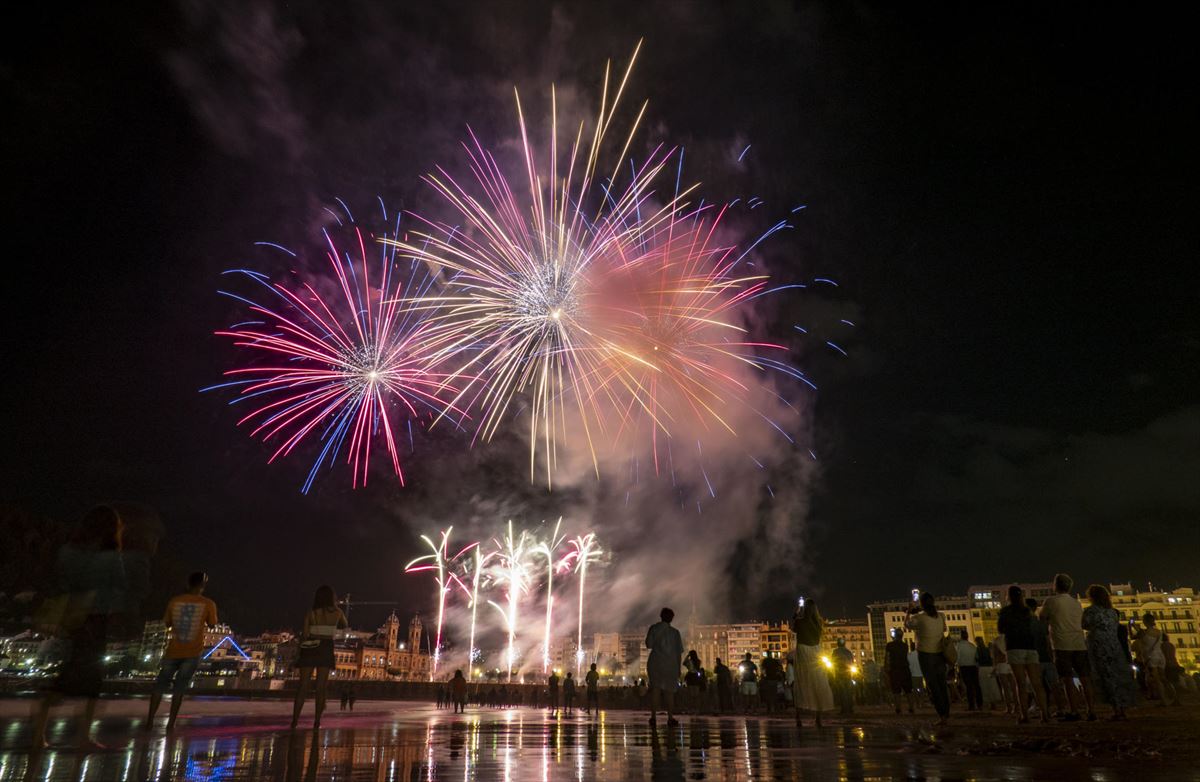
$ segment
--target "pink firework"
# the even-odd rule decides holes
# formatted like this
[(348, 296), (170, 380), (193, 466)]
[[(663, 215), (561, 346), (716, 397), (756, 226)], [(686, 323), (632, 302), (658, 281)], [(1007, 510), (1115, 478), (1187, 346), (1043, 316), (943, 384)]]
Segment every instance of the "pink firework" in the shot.
[[(424, 341), (428, 325), (423, 313), (404, 308), (401, 299), (422, 293), (429, 279), (413, 276), (422, 268), (402, 259), (352, 225), (351, 252), (343, 252), (326, 230), (326, 255), (333, 274), (332, 294), (320, 291), (330, 286), (324, 281), (303, 281), (289, 287), (259, 272), (239, 268), (225, 273), (248, 277), (271, 294), (257, 300), (221, 291), (248, 306), (252, 317), (216, 334), (230, 338), (255, 364), (225, 372), (231, 380), (211, 388), (237, 387), (241, 394), (235, 402), (251, 401), (257, 406), (237, 422), (252, 425), (251, 435), (276, 445), (268, 461), (289, 455), (303, 443), (315, 439), (322, 443), (301, 490), (307, 494), (323, 466), (330, 469), (340, 460), (351, 468), (353, 487), (367, 484), (373, 444), (381, 439), (398, 480), (405, 483), (396, 440), (403, 425), (411, 442), (412, 426), (455, 409), (444, 400), (456, 394), (446, 375), (433, 368)], [(368, 246), (378, 257), (368, 259)]]

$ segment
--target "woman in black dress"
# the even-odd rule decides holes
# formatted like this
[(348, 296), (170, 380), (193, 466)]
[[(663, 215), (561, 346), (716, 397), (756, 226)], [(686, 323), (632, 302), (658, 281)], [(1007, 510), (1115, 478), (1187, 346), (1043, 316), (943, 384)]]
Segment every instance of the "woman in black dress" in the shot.
[(329, 585), (322, 585), (315, 592), (312, 608), (305, 616), (303, 633), (301, 637), (297, 666), (299, 670), (299, 680), (294, 704), (291, 728), (296, 727), (303, 708), (313, 671), (316, 671), (314, 729), (319, 727), (321, 717), (325, 708), (328, 678), (335, 667), (334, 638), (336, 631), (347, 627), (346, 617), (337, 606), (335, 593)]

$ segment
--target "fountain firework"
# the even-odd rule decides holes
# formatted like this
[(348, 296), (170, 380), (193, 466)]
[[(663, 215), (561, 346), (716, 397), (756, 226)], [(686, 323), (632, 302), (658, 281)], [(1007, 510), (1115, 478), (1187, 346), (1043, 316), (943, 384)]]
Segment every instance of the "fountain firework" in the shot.
[(432, 571), (436, 573), (435, 582), (438, 586), (438, 608), (434, 649), (433, 647), (430, 681), (433, 681), (436, 676), (440, 656), (446, 597), (452, 585), (456, 585), (466, 591), (461, 579), (449, 570), (448, 564), (456, 560), (477, 544), (472, 544), (456, 554), (452, 557), (448, 557), (449, 536), (454, 527), (450, 527), (440, 533), (440, 543), (436, 544), (427, 535), (421, 535), (421, 539), (431, 548), (433, 553), (416, 558), (406, 566), (405, 572), (410, 573)]
[(508, 534), (500, 541), (494, 541), (498, 549), (494, 553), (498, 558), (500, 563), (496, 571), (496, 581), (504, 584), (506, 592), (506, 608), (493, 601), (488, 601), (503, 617), (508, 636), (506, 659), (508, 681), (512, 682), (512, 673), (516, 658), (515, 650), (519, 603), (522, 595), (528, 591), (530, 579), (530, 537), (526, 531), (521, 531), (518, 537), (514, 533), (511, 519), (508, 523)]
[(553, 583), (554, 571), (558, 568), (563, 567), (570, 568), (570, 554), (561, 561), (555, 562), (555, 550), (564, 542), (565, 536), (560, 536), (559, 532), (562, 522), (560, 517), (549, 539), (536, 545), (533, 549), (535, 553), (540, 554), (546, 558), (547, 574), (546, 599), (546, 612), (543, 651), (543, 674), (549, 669), (550, 661), (550, 648), (552, 628), (553, 602)]
[(481, 544), (477, 543), (474, 546), (474, 564), (472, 576), (471, 603), (471, 610), (467, 667), (467, 680), (471, 679), (472, 675), (475, 647), (478, 598), (481, 574), (489, 561), (495, 556), (495, 551), (484, 555)]
[(579, 595), (578, 630), (576, 656), (577, 673), (581, 668), (585, 655), (582, 642), (586, 577), (588, 564), (598, 559), (603, 552), (596, 543), (595, 533), (589, 533), (571, 540), (576, 571), (579, 575)]

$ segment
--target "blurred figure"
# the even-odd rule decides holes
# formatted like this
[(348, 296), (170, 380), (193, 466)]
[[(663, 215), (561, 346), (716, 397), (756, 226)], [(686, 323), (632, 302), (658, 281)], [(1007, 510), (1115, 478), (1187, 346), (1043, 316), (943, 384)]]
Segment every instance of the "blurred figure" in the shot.
[(455, 713), (465, 713), (465, 708), (467, 697), (467, 683), (464, 677), (462, 669), (456, 670), (450, 684), (450, 691)]
[(1039, 708), (1041, 721), (1048, 722), (1048, 716), (1045, 692), (1042, 686), (1042, 676), (1035, 635), (1035, 618), (1026, 604), (1022, 587), (1012, 584), (1008, 591), (1008, 605), (1001, 609), (998, 619), (998, 632), (1005, 637), (1007, 660), (1012, 668), (1015, 678), (1018, 705), (1017, 718), (1018, 723), (1028, 723), (1028, 709), (1035, 699)]
[(1147, 611), (1143, 617), (1144, 628), (1134, 631), (1133, 639), (1137, 644), (1140, 658), (1147, 671), (1147, 681), (1151, 697), (1158, 699), (1161, 706), (1174, 700), (1174, 692), (1166, 680), (1165, 670), (1166, 666), (1166, 658), (1163, 646), (1164, 633), (1156, 625), (1156, 618)]
[(86, 514), (66, 545), (60, 550), (56, 564), (61, 593), (44, 604), (38, 622), (48, 631), (67, 640), (66, 654), (52, 692), (40, 701), (33, 715), (31, 740), (35, 751), (46, 746), (45, 731), (51, 706), (59, 702), (63, 696), (81, 696), (86, 699), (79, 727), (79, 747), (101, 748), (99, 744), (90, 740), (90, 730), (104, 678), (104, 658), (111, 618), (124, 608), (127, 580), (121, 553), (122, 547), (123, 523), (118, 513), (109, 506), (97, 506)]
[(652, 726), (656, 721), (657, 704), (660, 698), (664, 698), (669, 727), (678, 724), (673, 715), (675, 692), (679, 684), (680, 662), (684, 652), (682, 641), (679, 631), (670, 625), (675, 615), (672, 609), (664, 607), (660, 613), (660, 621), (649, 628), (644, 644), (650, 651), (647, 664), (650, 692), (650, 722)]
[(1081, 625), (1085, 631), (1089, 655), (1089, 664), (1099, 690), (1113, 709), (1113, 720), (1127, 720), (1125, 711), (1133, 702), (1132, 681), (1128, 649), (1120, 641), (1120, 615), (1112, 606), (1110, 594), (1105, 586), (1094, 584), (1087, 589), (1091, 605), (1082, 612)]
[(599, 711), (599, 692), (598, 688), (599, 676), (596, 663), (592, 663), (585, 677), (586, 691), (586, 701), (585, 712), (591, 714), (593, 709), (598, 713)]
[(548, 679), (548, 708), (552, 713), (557, 712), (558, 706), (558, 702), (559, 678), (556, 670), (552, 670)]
[(322, 585), (315, 592), (312, 607), (305, 617), (297, 662), (299, 677), (290, 727), (295, 728), (300, 717), (314, 671), (316, 675), (314, 729), (319, 728), (321, 717), (325, 709), (328, 679), (335, 666), (334, 647), (334, 637), (337, 631), (348, 626), (345, 614), (337, 607), (335, 592), (329, 585)]
[(903, 639), (903, 634), (901, 628), (891, 628), (891, 639), (885, 647), (884, 673), (893, 698), (895, 713), (901, 714), (901, 695), (906, 696), (908, 705), (908, 713), (915, 714), (915, 708), (913, 689), (913, 682), (908, 661), (908, 646)]
[(166, 730), (170, 732), (174, 727), (181, 706), (204, 651), (204, 636), (206, 628), (218, 624), (216, 603), (202, 595), (209, 581), (206, 573), (198, 571), (189, 575), (188, 591), (174, 597), (168, 602), (162, 621), (171, 631), (171, 637), (164, 653), (155, 686), (150, 698), (148, 715), (145, 730), (150, 730), (164, 694), (170, 689), (172, 698)]
[(732, 697), (733, 683), (732, 672), (719, 657), (715, 659), (714, 673), (716, 681), (719, 708), (722, 713), (730, 713), (733, 709)]
[(992, 642), (990, 650), (994, 663), (994, 677), (999, 688), (1005, 704), (1006, 713), (1017, 714), (1018, 710), (1017, 692), (1014, 671), (1008, 660), (1005, 636), (999, 635)]
[[(1086, 710), (1088, 721), (1097, 719), (1094, 712), (1094, 695), (1092, 689), (1087, 645), (1082, 625), (1083, 608), (1078, 600), (1070, 594), (1074, 582), (1068, 574), (1060, 573), (1055, 575), (1054, 582), (1056, 594), (1046, 599), (1039, 613), (1040, 617), (1049, 624), (1050, 640), (1056, 669), (1065, 689), (1071, 710), (1062, 716), (1064, 721), (1078, 721)], [(1080, 683), (1080, 687), (1074, 686), (1076, 677)]]
[(739, 664), (740, 683), (739, 693), (743, 701), (744, 710), (748, 714), (754, 710), (758, 700), (758, 666), (754, 663), (750, 652), (746, 652), (744, 658)]
[(801, 726), (801, 709), (814, 712), (816, 727), (822, 727), (822, 712), (833, 710), (833, 698), (828, 675), (821, 660), (821, 640), (824, 630), (824, 623), (816, 601), (811, 599), (803, 606), (798, 607), (792, 618), (792, 629), (796, 639), (794, 655), (796, 669), (793, 700), (797, 727)]
[(1030, 611), (1033, 619), (1033, 626), (1041, 673), (1041, 684), (1047, 694), (1047, 706), (1052, 699), (1057, 716), (1064, 717), (1068, 710), (1067, 700), (1056, 669), (1051, 657), (1048, 621), (1039, 617), (1037, 600), (1031, 597), (1026, 599), (1026, 604)]
[(350, 688), (348, 698), (348, 703), (349, 709), (352, 713), (356, 702), (356, 691), (352, 688)]
[(836, 645), (831, 655), (834, 666), (834, 674), (837, 691), (836, 697), (842, 716), (849, 716), (853, 714), (853, 670), (855, 659), (853, 654), (845, 645), (845, 639), (839, 637), (836, 641)]
[(996, 705), (1003, 702), (1003, 696), (995, 675), (995, 670), (990, 646), (986, 644), (983, 636), (977, 636), (975, 640), (975, 656), (978, 668), (980, 689), (982, 694), (981, 704), (990, 710)]
[(913, 692), (923, 694), (928, 697), (927, 689), (924, 685), (924, 681), (920, 666), (918, 652), (915, 642), (909, 642), (907, 656), (906, 658), (910, 675), (910, 684)]
[(915, 633), (919, 666), (932, 702), (939, 718), (938, 725), (947, 724), (950, 708), (947, 675), (947, 662), (942, 652), (942, 640), (946, 634), (945, 618), (938, 612), (932, 594), (925, 591), (920, 597), (920, 605), (911, 608), (905, 626)]
[(574, 703), (576, 692), (576, 683), (571, 672), (567, 672), (563, 685), (563, 700), (564, 710), (570, 713), (574, 708)]
[(1162, 642), (1163, 650), (1166, 664), (1164, 670), (1167, 685), (1174, 698), (1168, 705), (1181, 706), (1180, 691), (1183, 681), (1181, 675), (1184, 669), (1178, 664), (1176, 649), (1168, 636), (1164, 631)]
[(960, 640), (956, 641), (957, 662), (959, 677), (964, 688), (969, 711), (977, 711), (982, 709), (983, 700), (976, 646), (969, 641), (969, 633), (964, 627), (961, 631)]
[(695, 650), (690, 650), (685, 657), (683, 664), (686, 670), (684, 677), (686, 688), (688, 703), (693, 713), (698, 714), (700, 710), (704, 681), (704, 672), (698, 654)]

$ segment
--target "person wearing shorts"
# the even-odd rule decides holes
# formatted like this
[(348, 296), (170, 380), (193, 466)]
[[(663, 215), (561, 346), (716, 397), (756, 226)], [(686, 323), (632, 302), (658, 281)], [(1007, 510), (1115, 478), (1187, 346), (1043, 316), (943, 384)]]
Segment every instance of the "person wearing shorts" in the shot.
[[(1060, 573), (1054, 576), (1055, 594), (1044, 601), (1039, 613), (1040, 618), (1049, 623), (1051, 645), (1056, 671), (1064, 685), (1071, 709), (1060, 718), (1064, 721), (1078, 721), (1085, 708), (1089, 722), (1095, 719), (1093, 690), (1091, 684), (1091, 671), (1085, 636), (1082, 626), (1083, 609), (1078, 599), (1071, 594), (1073, 580), (1068, 574)], [(1076, 677), (1081, 685), (1078, 689), (1075, 684)]]
[(205, 628), (218, 623), (216, 603), (202, 594), (209, 580), (205, 572), (194, 572), (189, 576), (187, 592), (172, 598), (167, 605), (162, 622), (171, 630), (171, 637), (164, 654), (149, 705), (149, 712), (145, 729), (150, 730), (163, 696), (168, 690), (173, 694), (166, 731), (173, 729), (186, 692), (198, 667), (203, 649)]

